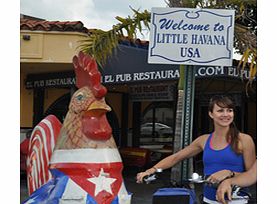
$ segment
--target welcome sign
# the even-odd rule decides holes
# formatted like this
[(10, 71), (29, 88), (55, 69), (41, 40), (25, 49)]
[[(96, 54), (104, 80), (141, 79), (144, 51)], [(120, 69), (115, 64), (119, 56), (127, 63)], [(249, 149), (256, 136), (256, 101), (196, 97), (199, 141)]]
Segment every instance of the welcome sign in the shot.
[(234, 20), (235, 10), (211, 9), (199, 9), (177, 8), (152, 8), (151, 13), (150, 42), (148, 54), (148, 63), (171, 64), (202, 65), (232, 66), (233, 50)]

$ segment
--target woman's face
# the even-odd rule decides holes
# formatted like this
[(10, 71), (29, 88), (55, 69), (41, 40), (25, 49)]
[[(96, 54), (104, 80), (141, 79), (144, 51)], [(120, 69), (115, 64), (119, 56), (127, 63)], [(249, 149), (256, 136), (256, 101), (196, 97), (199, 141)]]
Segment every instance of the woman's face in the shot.
[(218, 126), (224, 127), (228, 126), (233, 122), (234, 118), (234, 110), (231, 108), (223, 108), (215, 104), (212, 112), (209, 112), (209, 116), (213, 119), (215, 125), (220, 125)]

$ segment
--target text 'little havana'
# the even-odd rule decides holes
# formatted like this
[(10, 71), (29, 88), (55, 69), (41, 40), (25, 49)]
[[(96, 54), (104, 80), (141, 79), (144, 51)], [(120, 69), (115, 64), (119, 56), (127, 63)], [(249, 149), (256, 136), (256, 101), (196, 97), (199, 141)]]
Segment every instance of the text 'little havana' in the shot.
[[(179, 47), (180, 51), (180, 56), (184, 58), (201, 58), (201, 45), (222, 46), (226, 46), (226, 41), (225, 36), (221, 33), (224, 29), (224, 25), (217, 23), (213, 25), (207, 24), (198, 24), (188, 23), (183, 20), (175, 21), (171, 19), (164, 18), (159, 21), (159, 27), (161, 32), (157, 33), (155, 40), (157, 46), (160, 44), (170, 44), (187, 45), (185, 46)], [(210, 29), (215, 33), (211, 34)], [(185, 31), (185, 33), (181, 32)]]

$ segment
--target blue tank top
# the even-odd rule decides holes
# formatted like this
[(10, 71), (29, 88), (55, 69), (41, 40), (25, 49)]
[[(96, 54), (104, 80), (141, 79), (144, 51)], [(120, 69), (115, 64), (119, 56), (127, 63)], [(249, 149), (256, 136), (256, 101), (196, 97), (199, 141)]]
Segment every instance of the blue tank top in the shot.
[[(205, 145), (203, 153), (204, 173), (206, 177), (218, 171), (226, 169), (226, 170), (230, 170), (236, 172), (245, 172), (243, 155), (235, 153), (229, 144), (224, 148), (220, 150), (216, 150), (212, 149), (210, 145), (211, 143), (212, 133), (211, 133), (208, 138)], [(204, 185), (204, 196), (209, 199), (212, 200), (216, 200), (216, 188), (211, 187), (207, 185)]]

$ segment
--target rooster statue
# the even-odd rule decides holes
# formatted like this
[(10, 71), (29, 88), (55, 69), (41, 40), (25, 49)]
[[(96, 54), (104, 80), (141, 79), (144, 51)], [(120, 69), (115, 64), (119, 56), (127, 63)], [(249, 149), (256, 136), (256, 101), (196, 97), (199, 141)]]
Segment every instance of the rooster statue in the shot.
[(130, 204), (131, 200), (131, 196), (127, 191), (124, 184), (122, 176), (122, 171), (123, 167), (121, 158), (115, 142), (112, 136), (112, 130), (106, 118), (106, 113), (112, 109), (105, 102), (105, 97), (107, 90), (101, 83), (101, 75), (97, 67), (96, 61), (86, 54), (80, 52), (78, 56), (74, 56), (73, 61), (76, 77), (76, 85), (79, 89), (74, 94), (71, 99), (69, 106), (69, 110), (62, 125), (54, 115), (49, 115), (38, 124), (33, 130), (29, 145), (29, 151), (27, 161), (27, 180), (30, 197), (22, 203), (26, 204), (33, 203), (42, 204), (46, 203), (53, 204)]

